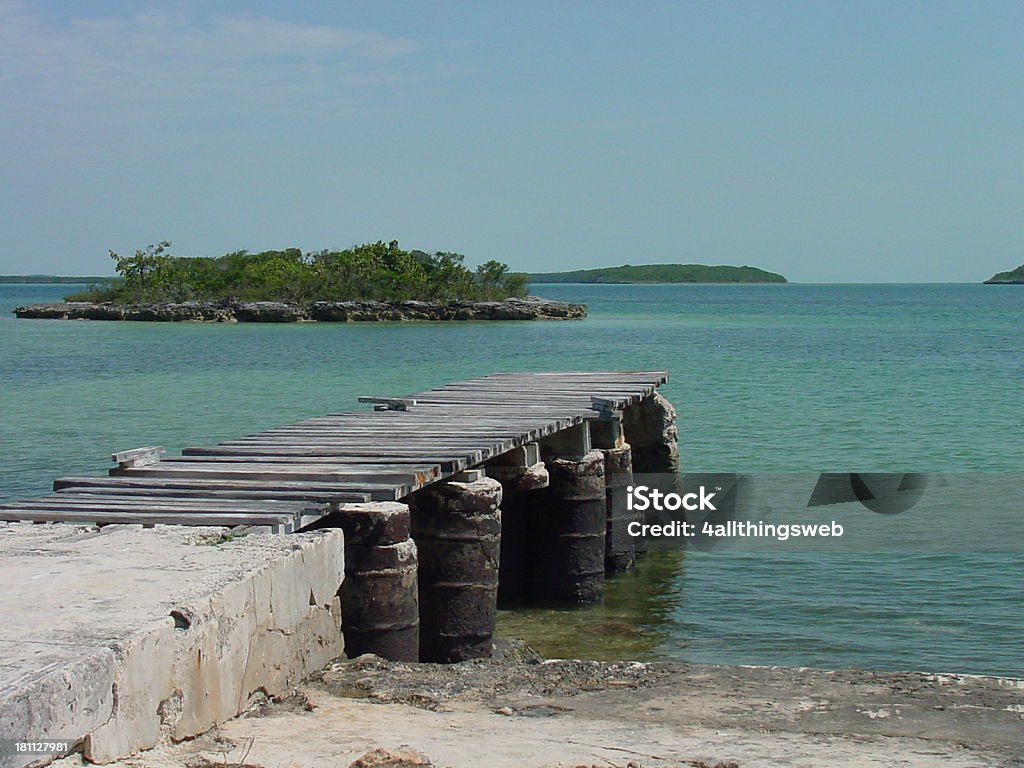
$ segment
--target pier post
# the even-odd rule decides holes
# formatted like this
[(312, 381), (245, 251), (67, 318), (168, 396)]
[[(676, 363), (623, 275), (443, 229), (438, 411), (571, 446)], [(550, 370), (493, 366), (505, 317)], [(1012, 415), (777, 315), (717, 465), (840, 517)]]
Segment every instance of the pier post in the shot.
[(623, 426), (625, 440), (631, 445), (633, 470), (638, 473), (661, 473), (677, 475), (680, 469), (675, 409), (670, 402), (657, 392), (624, 409)]
[(407, 505), (395, 502), (346, 503), (322, 521), (323, 526), (343, 528), (345, 536), (345, 579), (340, 591), (342, 619), (346, 655), (352, 658), (368, 652), (390, 660), (415, 662), (419, 660), (420, 623), (419, 616), (417, 545), (410, 537), (410, 511)]
[(491, 656), (495, 623), (500, 555), (502, 486), (498, 481), (488, 478), (479, 470), (469, 470), (448, 481), (429, 486), (411, 495), (412, 533), (420, 552), (419, 582), (421, 615), (420, 657), (422, 661), (446, 663)]
[(634, 568), (636, 559), (635, 542), (628, 532), (628, 524), (640, 517), (627, 509), (628, 487), (633, 483), (632, 454), (631, 446), (624, 439), (621, 411), (617, 411), (606, 418), (590, 421), (593, 446), (601, 452), (604, 458), (607, 522), (606, 531), (605, 568), (608, 573), (623, 572)]
[(502, 486), (500, 564), (498, 595), (499, 605), (522, 603), (527, 598), (528, 571), (530, 560), (530, 521), (532, 510), (543, 506), (543, 495), (539, 492), (549, 486), (549, 474), (540, 457), (539, 446), (535, 443), (529, 443), (490, 460), (485, 466), (487, 476), (500, 482)]
[(545, 505), (534, 517), (534, 533), (539, 556), (531, 575), (531, 592), (536, 598), (561, 602), (586, 603), (599, 601), (603, 597), (605, 569), (605, 547), (607, 520), (603, 453), (592, 450), (588, 422), (583, 423), (541, 440), (540, 448), (550, 479)]

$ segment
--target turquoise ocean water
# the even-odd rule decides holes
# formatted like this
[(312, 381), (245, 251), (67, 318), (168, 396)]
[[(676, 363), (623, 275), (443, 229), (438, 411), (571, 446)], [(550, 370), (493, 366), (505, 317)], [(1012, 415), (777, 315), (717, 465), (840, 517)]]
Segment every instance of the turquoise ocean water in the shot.
[[(682, 458), (687, 470), (728, 472), (915, 471), (1024, 474), (1024, 344), (1024, 288), (979, 285), (535, 286), (535, 294), (589, 303), (591, 316), (580, 322), (366, 325), (232, 325), (17, 321), (9, 311), (22, 302), (57, 300), (73, 286), (0, 284), (0, 499), (45, 493), (58, 474), (105, 472), (111, 451), (155, 443), (172, 450), (218, 441), (324, 412), (358, 408), (357, 395), (399, 395), (498, 370), (670, 369), (672, 379), (662, 391), (678, 407)], [(549, 654), (678, 659), (705, 662), (952, 671), (1024, 676), (1024, 567), (1019, 553), (952, 551), (902, 555), (859, 553), (660, 553), (647, 559), (638, 573), (613, 580), (603, 607), (574, 611), (523, 611), (502, 614), (502, 630), (524, 636)]]

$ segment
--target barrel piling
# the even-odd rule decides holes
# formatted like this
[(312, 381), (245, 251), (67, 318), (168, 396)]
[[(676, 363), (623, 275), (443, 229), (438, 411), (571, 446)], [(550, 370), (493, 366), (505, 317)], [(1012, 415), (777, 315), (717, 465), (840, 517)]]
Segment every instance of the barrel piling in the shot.
[(533, 514), (531, 523), (539, 556), (531, 573), (531, 594), (539, 600), (582, 604), (600, 601), (604, 591), (606, 534), (607, 520), (603, 453), (591, 449), (589, 425), (585, 422), (541, 441), (541, 452), (551, 480), (546, 495), (546, 503)]
[(420, 553), (419, 583), (421, 615), (420, 657), (422, 661), (447, 663), (491, 656), (495, 623), (500, 555), (502, 485), (479, 471), (469, 471), (452, 480), (428, 486), (409, 497), (412, 514), (412, 532)]
[(635, 567), (636, 555), (634, 539), (629, 533), (629, 523), (637, 520), (639, 516), (629, 510), (628, 489), (633, 483), (632, 456), (631, 446), (625, 442), (621, 421), (621, 410), (606, 418), (590, 422), (593, 446), (604, 456), (607, 518), (606, 533), (605, 567), (608, 574), (627, 571)]
[(342, 609), (342, 630), (344, 634), (346, 655), (352, 658), (369, 652), (390, 660), (414, 662), (419, 660), (418, 560), (416, 543), (410, 538), (410, 513), (407, 505), (395, 502), (346, 503), (321, 521), (321, 526), (342, 528), (345, 534), (345, 579), (339, 592)]

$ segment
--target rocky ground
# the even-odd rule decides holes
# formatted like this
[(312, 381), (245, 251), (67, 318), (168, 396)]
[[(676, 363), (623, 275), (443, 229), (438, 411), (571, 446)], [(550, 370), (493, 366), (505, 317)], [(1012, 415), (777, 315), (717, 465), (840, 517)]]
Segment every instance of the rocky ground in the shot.
[(38, 319), (110, 320), (167, 322), (182, 321), (231, 322), (287, 322), (430, 321), (571, 319), (586, 317), (586, 305), (528, 297), (496, 301), (438, 304), (415, 301), (393, 302), (318, 302), (308, 305), (301, 305), (278, 302), (196, 302), (126, 305), (85, 302), (68, 302), (29, 305), (16, 308), (14, 312), (19, 318)]
[[(552, 660), (547, 662), (521, 651), (500, 659), (441, 666), (392, 663), (370, 656), (332, 662), (285, 701), (267, 702), (199, 739), (156, 749), (118, 764), (123, 768), (190, 766), (369, 768), (424, 766), (511, 768), (554, 766), (749, 768), (756, 766), (1024, 766), (1024, 681), (968, 676)], [(66, 758), (60, 765), (75, 766), (79, 758)]]

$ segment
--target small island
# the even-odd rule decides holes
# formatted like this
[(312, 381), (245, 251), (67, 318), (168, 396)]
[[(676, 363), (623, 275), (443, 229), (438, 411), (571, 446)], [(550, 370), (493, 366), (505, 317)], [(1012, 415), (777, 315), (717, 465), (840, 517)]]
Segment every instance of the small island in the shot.
[(984, 282), (984, 284), (1024, 284), (1024, 263), (1015, 269), (1009, 271), (997, 273), (993, 276)]
[(626, 265), (614, 267), (559, 272), (530, 274), (525, 277), (529, 283), (579, 283), (624, 284), (687, 283), (787, 283), (786, 277), (751, 266), (713, 266), (697, 264), (652, 264), (648, 265)]
[(168, 254), (169, 242), (151, 245), (129, 257), (110, 251), (119, 278), (66, 297), (64, 302), (23, 306), (13, 310), (19, 318), (163, 321), (247, 322), (571, 319), (585, 317), (587, 306), (527, 296), (525, 276), (509, 273), (507, 265), (491, 260), (470, 271), (460, 253), (401, 250), (397, 241), (380, 241), (343, 250), (306, 253), (297, 248), (256, 253), (238, 251), (219, 257), (179, 257)]

